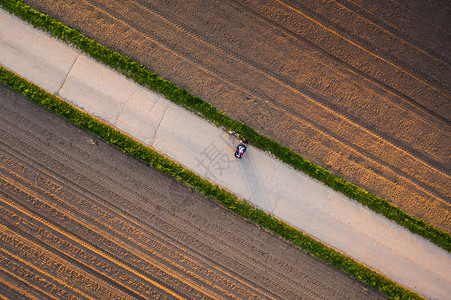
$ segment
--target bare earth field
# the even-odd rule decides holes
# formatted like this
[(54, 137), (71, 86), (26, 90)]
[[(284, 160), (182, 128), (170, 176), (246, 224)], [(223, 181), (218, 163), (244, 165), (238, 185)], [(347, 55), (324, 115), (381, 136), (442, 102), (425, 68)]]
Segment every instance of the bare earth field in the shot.
[(104, 44), (144, 64), (161, 76), (173, 82), (214, 105), (232, 118), (244, 122), (265, 135), (289, 147), (306, 158), (365, 189), (385, 198), (408, 213), (446, 231), (451, 232), (451, 121), (451, 42), (449, 29), (451, 25), (451, 9), (446, 1), (390, 1), (338, 0), (334, 1), (254, 0), (233, 1), (229, 0), (190, 1), (144, 0), (122, 1), (98, 0), (65, 1), (60, 0), (26, 0), (25, 2)]
[(153, 298), (234, 299), (383, 299), (382, 295), (343, 273), (226, 210), (215, 201), (189, 189), (171, 178), (125, 155), (120, 151), (1, 85), (0, 90), (0, 239), (0, 295), (10, 299), (148, 299)]

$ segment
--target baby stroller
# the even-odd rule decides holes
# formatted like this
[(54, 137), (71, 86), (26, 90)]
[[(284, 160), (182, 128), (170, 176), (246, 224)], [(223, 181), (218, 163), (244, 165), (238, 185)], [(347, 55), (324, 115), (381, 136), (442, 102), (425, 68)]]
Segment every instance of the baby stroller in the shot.
[[(241, 159), (246, 151), (247, 150), (248, 142), (244, 137), (240, 142), (238, 146), (236, 147), (235, 156), (236, 158)], [(238, 138), (240, 138), (240, 136), (239, 134), (232, 131), (229, 131), (229, 135), (230, 134)]]
[(236, 148), (235, 155), (236, 158), (241, 159), (246, 151), (247, 149), (247, 147), (248, 141), (245, 139), (244, 138)]

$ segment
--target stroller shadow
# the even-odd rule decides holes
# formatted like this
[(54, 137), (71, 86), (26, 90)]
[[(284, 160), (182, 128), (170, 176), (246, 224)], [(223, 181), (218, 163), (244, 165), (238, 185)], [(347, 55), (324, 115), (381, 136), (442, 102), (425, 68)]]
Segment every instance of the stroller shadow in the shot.
[[(236, 162), (235, 166), (238, 168), (239, 174), (238, 176), (241, 178), (246, 190), (248, 191), (248, 195), (245, 200), (246, 200), (257, 207), (271, 213), (275, 207), (273, 203), (275, 199), (271, 199), (270, 195), (272, 194), (270, 190), (272, 187), (266, 185), (263, 179), (269, 175), (261, 173), (264, 169), (262, 170), (258, 167), (259, 149), (253, 148), (251, 144), (247, 144), (247, 149), (241, 159), (234, 157), (233, 158)], [(231, 147), (233, 144), (233, 155), (239, 142), (231, 144)]]

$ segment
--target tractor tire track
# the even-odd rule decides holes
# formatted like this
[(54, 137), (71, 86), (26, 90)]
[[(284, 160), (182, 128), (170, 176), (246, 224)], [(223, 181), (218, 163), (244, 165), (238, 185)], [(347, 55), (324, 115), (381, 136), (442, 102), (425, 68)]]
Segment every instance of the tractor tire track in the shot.
[[(125, 256), (134, 261), (138, 269), (145, 269), (145, 264), (142, 259), (149, 261), (158, 260), (160, 265), (165, 265), (167, 270), (175, 270), (179, 269), (183, 272), (200, 272), (208, 278), (208, 272), (204, 271), (199, 263), (200, 259), (196, 259), (197, 265), (193, 263), (188, 255), (187, 250), (181, 253), (176, 253), (168, 246), (164, 246), (164, 240), (162, 239), (161, 245), (154, 245), (157, 238), (153, 236), (150, 238), (143, 237), (148, 234), (142, 229), (136, 228), (129, 224), (121, 224), (117, 231), (112, 226), (108, 226), (112, 219), (117, 220), (121, 216), (110, 216), (102, 210), (100, 215), (91, 218), (82, 216), (79, 212), (71, 217), (72, 220), (77, 220), (77, 225), (69, 223), (61, 224), (60, 226), (77, 228), (77, 232), (83, 232), (85, 237), (89, 243), (100, 245), (105, 244), (118, 245), (124, 243), (133, 244), (135, 250), (133, 254), (124, 249), (119, 249), (110, 246), (109, 251), (116, 252), (116, 258)], [(234, 290), (239, 287), (227, 283), (227, 279), (215, 277), (209, 279), (213, 282), (220, 280), (214, 284), (217, 286), (226, 285), (234, 286)], [(63, 211), (66, 216), (72, 215), (67, 208), (58, 207), (58, 211)], [(164, 258), (155, 251), (149, 252), (149, 246), (165, 254)], [(197, 278), (197, 286), (202, 286), (202, 278)], [(53, 216), (47, 216), (47, 219), (59, 219), (57, 215)], [(288, 285), (290, 284), (290, 278), (284, 278)], [(65, 199), (69, 203), (73, 203), (73, 199)], [(86, 225), (82, 226), (80, 222), (84, 224), (94, 224), (91, 226)], [(112, 241), (116, 237), (122, 240)], [(278, 277), (284, 277), (283, 274), (278, 274)], [(247, 272), (257, 271), (259, 268)], [(228, 272), (233, 274), (233, 269)], [(196, 275), (191, 276), (196, 280)], [(223, 265), (222, 269), (228, 268)], [(57, 210), (53, 205), (53, 210)], [(86, 211), (91, 209), (86, 207)], [(140, 239), (142, 243), (137, 243)], [(217, 255), (221, 253), (212, 253)], [(78, 206), (85, 206), (78, 204)], [(17, 183), (16, 186), (21, 184)]]
[[(85, 176), (77, 172), (89, 173), (92, 172), (92, 176), (98, 178), (105, 178), (107, 177), (105, 173), (100, 174), (95, 170), (93, 170), (90, 164), (86, 164), (82, 161), (78, 160), (73, 160), (72, 164), (77, 166), (77, 169), (69, 169), (66, 167), (64, 168), (68, 169), (68, 174), (77, 174), (79, 180)], [(219, 239), (216, 237), (212, 237), (215, 239), (211, 239), (208, 244), (215, 244), (219, 247), (228, 247), (224, 250), (233, 250), (232, 254), (233, 253), (238, 253), (240, 252), (238, 248), (231, 248), (226, 246), (230, 246), (225, 239)], [(127, 192), (128, 196), (132, 198), (139, 199), (145, 198), (145, 195), (138, 195), (128, 188), (124, 186), (123, 190)], [(122, 205), (120, 206), (129, 207), (133, 204), (116, 194), (112, 195), (109, 195), (117, 201), (121, 198)], [(246, 268), (242, 266), (234, 264), (234, 260), (230, 259), (224, 265), (231, 267), (240, 269), (244, 272)], [(19, 147), (24, 148), (41, 143), (41, 141), (28, 138), (27, 143), (29, 144), (26, 146), (23, 144)], [(165, 213), (165, 207), (158, 205), (158, 212), (160, 213), (171, 214), (172, 209), (168, 206)], [(19, 124), (23, 124), (27, 121), (24, 119), (22, 120), (20, 116), (16, 115), (12, 112), (7, 113), (16, 120), (20, 120)], [(87, 155), (83, 155), (83, 152), (79, 150), (76, 145), (70, 144), (71, 149), (88, 159), (90, 157)], [(22, 128), (16, 128), (17, 133), (13, 136), (17, 136), (27, 132), (26, 126), (22, 126)], [(194, 226), (189, 222), (185, 220), (185, 222), (179, 221), (177, 225), (178, 227)], [(32, 162), (29, 163), (39, 168), (43, 172), (47, 173), (50, 170), (44, 170), (31, 158), (26, 159)], [(217, 233), (230, 234), (220, 227), (214, 224), (210, 226), (214, 226)], [(10, 168), (19, 170), (23, 168), (15, 166), (10, 163), (8, 163), (8, 159), (5, 159), (5, 164)], [(195, 219), (200, 222), (205, 223), (205, 220), (191, 213), (190, 220)], [(119, 181), (111, 182), (111, 188), (123, 187)], [(6, 141), (12, 144), (15, 143), (11, 135), (8, 139), (8, 134), (4, 134), (4, 138), (6, 138)], [(49, 163), (55, 159), (46, 155), (43, 159)], [(42, 132), (46, 133), (46, 129), (41, 128), (38, 124), (33, 127)], [(93, 222), (97, 219), (103, 217), (100, 215), (95, 215), (92, 220), (87, 220), (87, 222)], [(63, 151), (53, 150), (51, 152), (53, 157), (60, 153), (65, 154), (61, 152)], [(40, 152), (35, 149), (28, 150), (32, 153), (34, 157)], [(14, 155), (7, 150), (8, 146), (4, 144), (4, 152), (10, 155)], [(185, 237), (181, 236), (178, 238), (190, 239), (192, 244), (195, 239), (194, 237)], [(92, 201), (96, 201), (99, 195), (92, 195), (88, 197), (90, 197)], [(78, 201), (75, 197), (72, 197), (67, 199), (71, 203)], [(84, 193), (83, 189), (80, 187), (75, 191), (77, 194)], [(285, 278), (285, 285), (290, 285), (292, 281), (288, 278)], [(204, 248), (208, 247), (207, 245), (196, 242), (197, 246)], [(155, 221), (161, 222), (157, 216), (152, 216), (152, 220)], [(255, 267), (251, 270), (246, 270), (250, 274), (255, 274)], [(45, 183), (47, 185), (49, 179), (42, 179), (38, 181)], [(6, 121), (5, 123), (6, 127), (12, 128), (16, 126), (12, 124), (7, 125)], [(211, 256), (219, 255), (218, 251), (210, 253)], [(212, 236), (207, 233), (203, 233), (204, 238), (209, 238), (207, 237)], [(83, 206), (89, 205), (89, 203), (83, 202), (78, 205)], [(202, 227), (199, 226), (195, 229), (202, 233)], [(96, 208), (90, 207), (85, 209), (87, 211), (91, 211)], [(62, 167), (57, 165), (52, 165), (53, 168), (58, 169)], [(242, 254), (246, 259), (250, 259), (247, 254), (243, 253)], [(246, 243), (246, 239), (236, 242)], [(21, 155), (22, 159), (26, 156), (23, 152)], [(29, 175), (30, 180), (33, 180), (34, 176)], [(79, 214), (75, 219), (80, 219), (81, 217)], [(174, 229), (167, 228), (166, 230), (174, 231)], [(69, 195), (61, 195), (67, 198)], [(16, 157), (15, 160), (22, 160)], [(149, 210), (149, 214), (154, 212), (150, 211)], [(54, 190), (56, 188), (48, 188)], [(49, 147), (48, 150), (49, 150), (53, 147)], [(234, 230), (240, 230), (235, 228)], [(23, 173), (21, 176), (24, 177)], [(248, 238), (251, 239), (250, 235)], [(263, 262), (260, 263), (263, 265)]]
[[(407, 40), (398, 34), (393, 34), (391, 29), (386, 26), (382, 26), (376, 22), (367, 14), (363, 15), (361, 10), (345, 1), (336, 0), (324, 1), (319, 5), (313, 2), (302, 4), (298, 1), (288, 0), (278, 1), (284, 5), (307, 14), (327, 28), (331, 28), (340, 35), (351, 41), (355, 44), (361, 46), (369, 52), (379, 57), (402, 70), (409, 75), (422, 81), (428, 85), (435, 87), (441, 90), (449, 96), (450, 92), (449, 82), (443, 77), (443, 71), (449, 67), (450, 61), (441, 56), (433, 55), (416, 43)], [(403, 52), (411, 52), (416, 54), (411, 56), (402, 56)], [(424, 65), (422, 61), (428, 61), (429, 65)], [(373, 41), (378, 40), (377, 46)], [(331, 14), (336, 14), (333, 18)], [(365, 32), (362, 28), (366, 28)]]
[(382, 298), (380, 294), (257, 227), (224, 209), (211, 199), (207, 199), (170, 178), (126, 156), (121, 152), (25, 99), (13, 91), (0, 86), (0, 100), (2, 112), (0, 116), (0, 224), (2, 239), (0, 250), (0, 276), (11, 283), (6, 295), (25, 293), (31, 298), (121, 298), (203, 298), (276, 299), (322, 298), (337, 299)]
[[(440, 69), (441, 73), (437, 77), (441, 78), (441, 84), (431, 84), (424, 81), (428, 79), (418, 80), (414, 69), (418, 64), (428, 68), (429, 61), (425, 59), (418, 63), (407, 66), (410, 71), (404, 71), (403, 67), (388, 58), (384, 59), (382, 52), (391, 50), (377, 50), (376, 46), (364, 42), (360, 44), (352, 34), (347, 34), (345, 38), (339, 28), (334, 30), (335, 25), (328, 21), (327, 17), (318, 14), (314, 11), (299, 4), (287, 5), (286, 2), (269, 0), (263, 5), (259, 5), (254, 1), (245, 1), (247, 9), (276, 26), (286, 29), (288, 33), (292, 34), (312, 43), (320, 52), (324, 52), (348, 66), (350, 70), (356, 70), (361, 76), (366, 77), (397, 94), (402, 101), (408, 102), (429, 114), (438, 118), (446, 124), (450, 124), (451, 116), (449, 112), (450, 105), (449, 82), (449, 62), (443, 62), (435, 68)], [(396, 47), (397, 42), (392, 42), (388, 47)], [(368, 40), (380, 41), (372, 35)], [(367, 27), (361, 26), (361, 32), (367, 31)], [(358, 19), (362, 16), (356, 14)], [(436, 86), (441, 85), (442, 89)], [(351, 17), (353, 21), (356, 17)], [(405, 53), (400, 52), (400, 56)]]

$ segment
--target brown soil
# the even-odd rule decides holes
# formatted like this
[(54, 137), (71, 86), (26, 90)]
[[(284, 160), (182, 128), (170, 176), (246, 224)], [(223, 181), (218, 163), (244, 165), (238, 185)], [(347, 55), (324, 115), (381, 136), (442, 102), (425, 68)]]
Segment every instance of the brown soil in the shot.
[(397, 1), (296, 1), (292, 0), (200, 1), (136, 0), (132, 1), (87, 0), (79, 1), (46, 0), (42, 1), (26, 0), (25, 2), (106, 45), (143, 63), (162, 77), (168, 79), (214, 105), (232, 118), (244, 122), (265, 135), (289, 147), (306, 158), (365, 189), (385, 198), (408, 213), (451, 233), (451, 168), (450, 33), (450, 7), (442, 1)]
[(28, 100), (23, 96), (0, 85), (0, 242), (0, 295), (10, 299), (28, 298), (33, 299), (154, 299), (171, 298), (215, 299), (382, 299), (382, 295), (354, 279), (226, 210), (215, 201), (189, 189), (171, 178), (125, 155), (120, 151)]

